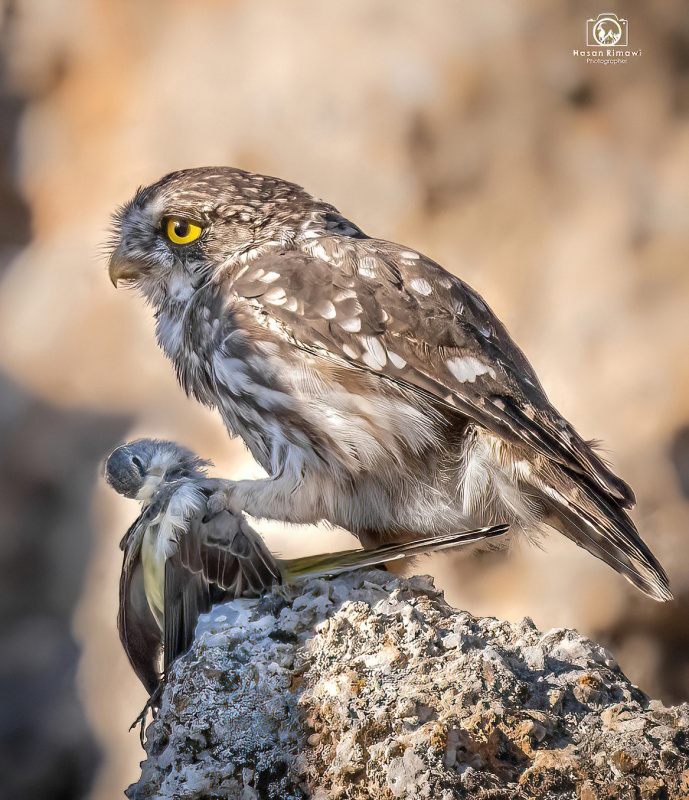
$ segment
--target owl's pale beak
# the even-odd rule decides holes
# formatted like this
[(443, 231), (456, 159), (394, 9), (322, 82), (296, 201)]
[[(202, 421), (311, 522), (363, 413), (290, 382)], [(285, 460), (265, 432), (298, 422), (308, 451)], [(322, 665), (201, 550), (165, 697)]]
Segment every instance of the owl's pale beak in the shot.
[(120, 280), (133, 280), (141, 276), (141, 272), (137, 264), (126, 256), (123, 251), (123, 247), (121, 243), (110, 257), (109, 266), (109, 276), (116, 289)]

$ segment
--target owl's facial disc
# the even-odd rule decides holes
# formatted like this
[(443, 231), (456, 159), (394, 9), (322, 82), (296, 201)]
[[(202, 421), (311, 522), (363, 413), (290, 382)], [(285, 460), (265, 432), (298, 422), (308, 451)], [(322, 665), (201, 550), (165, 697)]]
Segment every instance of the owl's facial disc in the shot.
[(140, 282), (149, 275), (155, 278), (161, 276), (160, 268), (169, 276), (170, 269), (176, 265), (181, 268), (195, 261), (192, 247), (201, 237), (208, 227), (208, 222), (195, 214), (177, 213), (166, 213), (159, 203), (151, 203), (142, 208), (132, 204), (122, 212), (119, 222), (119, 241), (109, 260), (109, 276), (116, 289), (119, 281)]
[(184, 302), (201, 286), (217, 274), (230, 272), (244, 253), (256, 247), (258, 240), (270, 242), (279, 237), (284, 226), (269, 225), (261, 209), (264, 201), (283, 200), (303, 190), (263, 176), (250, 176), (240, 170), (219, 167), (184, 170), (169, 174), (156, 183), (138, 190), (134, 197), (115, 217), (115, 247), (109, 262), (110, 279), (116, 287), (120, 280), (134, 284), (157, 309), (171, 301), (177, 303)]

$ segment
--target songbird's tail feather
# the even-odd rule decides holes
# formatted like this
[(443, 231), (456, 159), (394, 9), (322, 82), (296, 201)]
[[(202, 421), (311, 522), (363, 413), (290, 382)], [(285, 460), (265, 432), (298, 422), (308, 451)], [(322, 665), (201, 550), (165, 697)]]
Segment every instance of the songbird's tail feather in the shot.
[(427, 553), (463, 546), (507, 533), (509, 525), (496, 525), (490, 527), (432, 537), (428, 537), (408, 542), (388, 544), (369, 550), (358, 549), (310, 556), (280, 562), (283, 580), (287, 582), (305, 577), (321, 577), (381, 564), (400, 559), (418, 556)]

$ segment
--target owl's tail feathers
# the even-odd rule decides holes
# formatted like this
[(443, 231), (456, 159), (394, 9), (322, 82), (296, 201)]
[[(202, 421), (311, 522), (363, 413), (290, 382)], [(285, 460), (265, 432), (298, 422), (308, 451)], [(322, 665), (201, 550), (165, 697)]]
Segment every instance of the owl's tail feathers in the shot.
[(490, 527), (432, 537), (428, 537), (408, 542), (388, 544), (369, 550), (351, 550), (287, 560), (279, 560), (280, 568), (285, 584), (300, 578), (326, 576), (377, 565), (396, 560), (467, 545), (486, 539), (502, 535), (509, 530), (509, 525), (497, 525)]
[(539, 486), (539, 492), (549, 512), (544, 521), (561, 531), (578, 545), (605, 562), (651, 598), (658, 601), (673, 600), (666, 572), (639, 535), (631, 519), (615, 500), (604, 496), (595, 488), (579, 482), (575, 485), (572, 480), (563, 476), (563, 481), (550, 481)]

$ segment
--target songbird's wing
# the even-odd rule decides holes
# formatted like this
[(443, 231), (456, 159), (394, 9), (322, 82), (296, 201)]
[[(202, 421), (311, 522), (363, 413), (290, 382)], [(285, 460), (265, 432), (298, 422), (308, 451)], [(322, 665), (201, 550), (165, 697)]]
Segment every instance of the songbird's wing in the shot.
[(252, 529), (244, 517), (226, 510), (208, 519), (201, 513), (195, 515), (190, 522), (188, 533), (179, 537), (178, 550), (181, 563), (191, 572), (201, 574), (207, 583), (215, 585), (232, 597), (260, 595), (266, 588), (281, 580), (277, 562), (266, 546), (261, 536)]
[(278, 564), (259, 536), (248, 524), (243, 516), (224, 511), (207, 520), (204, 508), (189, 520), (186, 529), (178, 536), (176, 548), (166, 561), (165, 584), (165, 629), (164, 670), (180, 655), (187, 651), (193, 640), (199, 614), (208, 612), (213, 605), (226, 599), (243, 596), (258, 596), (268, 588), (281, 580)]
[(120, 581), (120, 598), (117, 624), (121, 641), (133, 670), (150, 695), (154, 695), (160, 684), (159, 658), (162, 641), (161, 631), (150, 609), (144, 588), (143, 569), (140, 558), (146, 523), (143, 513), (130, 528), (120, 544), (125, 553)]
[(164, 674), (167, 675), (170, 665), (180, 656), (187, 652), (193, 641), (196, 626), (200, 614), (208, 613), (215, 602), (220, 602), (223, 598), (223, 593), (205, 580), (202, 574), (191, 572), (181, 561), (179, 553), (175, 553), (168, 557), (165, 566), (165, 596), (163, 666)]

